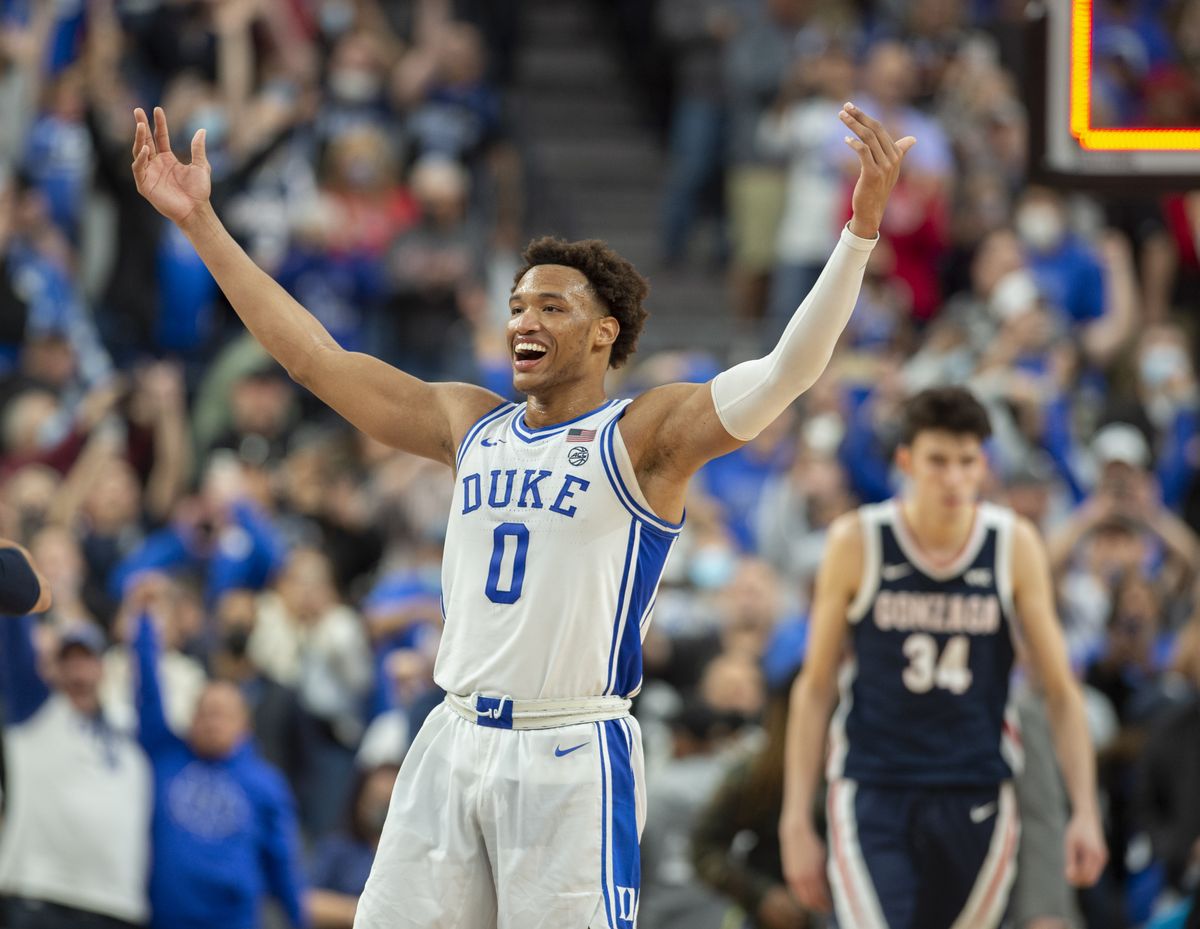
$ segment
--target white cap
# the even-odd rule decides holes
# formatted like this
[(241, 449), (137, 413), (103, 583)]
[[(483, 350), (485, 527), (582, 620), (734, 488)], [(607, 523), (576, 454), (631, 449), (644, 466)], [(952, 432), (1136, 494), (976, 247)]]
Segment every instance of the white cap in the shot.
[(1151, 453), (1145, 437), (1140, 430), (1130, 424), (1117, 422), (1107, 425), (1098, 431), (1092, 439), (1091, 449), (1097, 460), (1101, 465), (1113, 462), (1121, 462), (1137, 468), (1145, 468), (1150, 464)]

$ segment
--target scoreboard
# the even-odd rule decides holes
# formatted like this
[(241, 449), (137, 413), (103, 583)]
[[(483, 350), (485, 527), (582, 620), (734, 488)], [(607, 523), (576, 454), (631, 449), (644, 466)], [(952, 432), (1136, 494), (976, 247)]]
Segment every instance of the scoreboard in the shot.
[(1028, 7), (1028, 66), (1023, 80), (1030, 111), (1031, 176), (1036, 182), (1061, 186), (1103, 188), (1128, 187), (1135, 178), (1140, 189), (1173, 190), (1200, 189), (1200, 120), (1193, 126), (1098, 126), (1093, 101), (1096, 24), (1093, 16), (1098, 0), (1037, 0)]

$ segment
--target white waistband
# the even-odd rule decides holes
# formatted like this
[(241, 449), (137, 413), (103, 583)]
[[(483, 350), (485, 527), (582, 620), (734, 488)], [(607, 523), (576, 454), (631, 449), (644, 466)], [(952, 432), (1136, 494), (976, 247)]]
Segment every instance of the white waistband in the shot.
[(594, 697), (565, 700), (515, 700), (508, 696), (494, 697), (477, 693), (466, 696), (448, 693), (445, 699), (446, 705), (462, 718), (482, 726), (510, 729), (534, 729), (555, 728), (570, 725), (615, 719), (628, 715), (631, 704), (629, 699), (617, 696)]

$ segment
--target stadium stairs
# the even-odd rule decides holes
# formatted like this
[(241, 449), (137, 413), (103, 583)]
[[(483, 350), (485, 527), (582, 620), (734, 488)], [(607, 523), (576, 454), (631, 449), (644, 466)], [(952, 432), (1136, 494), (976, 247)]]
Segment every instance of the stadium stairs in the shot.
[(518, 54), (512, 112), (517, 137), (528, 158), (532, 201), (530, 228), (573, 238), (603, 238), (650, 278), (652, 290), (648, 305), (653, 315), (641, 343), (641, 353), (670, 348), (704, 349), (726, 357), (734, 334), (723, 274), (697, 258), (681, 269), (664, 269), (659, 262), (658, 233), (667, 161), (663, 146), (635, 96), (637, 92), (613, 38), (601, 20), (603, 5), (577, 0), (526, 0), (522, 7), (522, 46)]

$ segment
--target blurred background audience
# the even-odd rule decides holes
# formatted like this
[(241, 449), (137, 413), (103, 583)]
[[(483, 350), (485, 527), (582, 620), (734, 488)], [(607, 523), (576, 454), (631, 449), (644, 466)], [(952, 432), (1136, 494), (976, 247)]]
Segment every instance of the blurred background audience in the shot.
[[(1100, 761), (1113, 865), (1080, 907), (1093, 929), (1174, 919), (1200, 887), (1200, 716), (1200, 399), (1196, 377), (1200, 300), (1200, 192), (1099, 194), (1032, 186), (1027, 175), (1021, 3), (941, 0), (622, 0), (0, 0), (0, 534), (30, 548), (54, 596), (43, 618), (3, 621), (5, 775), (0, 877), (12, 927), (115, 924), (350, 927), (398, 766), (438, 693), (432, 683), (449, 472), (367, 440), (319, 406), (246, 336), (188, 243), (135, 194), (128, 165), (133, 106), (166, 106), (180, 147), (206, 128), (217, 209), (240, 240), (339, 340), (429, 379), (469, 379), (509, 396), (504, 301), (523, 241), (545, 232), (606, 238), (649, 275), (656, 291), (643, 355), (609, 385), (620, 396), (675, 379), (702, 380), (775, 337), (816, 277), (848, 213), (855, 166), (835, 116), (847, 98), (918, 141), (891, 201), (854, 317), (824, 378), (768, 431), (698, 475), (645, 647), (646, 686), (634, 707), (645, 729), (650, 805), (641, 914), (645, 928), (820, 925), (780, 885), (775, 834), (784, 689), (803, 659), (808, 604), (827, 525), (844, 511), (895, 494), (896, 410), (910, 392), (944, 381), (971, 385), (993, 413), (991, 496), (1034, 520), (1047, 536), (1071, 659), (1086, 690)], [(1109, 125), (1200, 125), (1200, 0), (1097, 0), (1095, 119)], [(30, 795), (31, 778), (45, 794), (89, 798), (58, 814)]]

